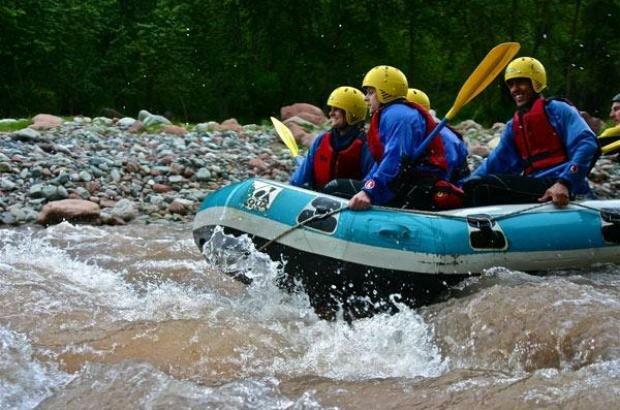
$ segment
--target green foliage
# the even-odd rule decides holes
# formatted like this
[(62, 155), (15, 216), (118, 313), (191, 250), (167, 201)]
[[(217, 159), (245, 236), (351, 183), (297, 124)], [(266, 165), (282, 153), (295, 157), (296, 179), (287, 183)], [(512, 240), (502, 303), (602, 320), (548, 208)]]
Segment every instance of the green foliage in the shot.
[[(520, 41), (523, 55), (538, 57), (547, 68), (550, 86), (546, 94), (569, 98), (580, 108), (605, 118), (611, 97), (620, 91), (620, 44), (617, 40), (617, 22), (620, 15), (620, 2), (604, 0), (582, 0), (574, 2), (527, 0), (500, 2), (488, 0), (455, 1), (389, 0), (380, 1), (296, 0), (286, 2), (267, 0), (6, 0), (0, 4), (0, 117), (41, 113), (98, 115), (105, 106), (134, 117), (141, 108), (158, 113), (169, 113), (182, 122), (220, 121), (233, 116), (245, 123), (278, 114), (280, 106), (301, 101), (323, 106), (331, 90), (340, 85), (360, 86), (364, 73), (377, 64), (391, 64), (404, 70), (412, 86), (426, 91), (440, 116), (447, 112), (463, 82), (490, 48), (503, 41)], [(460, 112), (459, 118), (471, 118), (487, 124), (508, 119), (514, 107), (500, 79)]]
[(14, 121), (8, 122), (0, 122), (0, 132), (11, 132), (23, 129), (27, 127), (33, 123), (30, 119), (19, 119)]

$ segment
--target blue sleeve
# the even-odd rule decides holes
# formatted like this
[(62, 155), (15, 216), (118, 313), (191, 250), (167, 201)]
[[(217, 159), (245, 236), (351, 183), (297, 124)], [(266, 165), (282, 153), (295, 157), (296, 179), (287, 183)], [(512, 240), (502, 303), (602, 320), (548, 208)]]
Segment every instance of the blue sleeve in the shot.
[(441, 177), (451, 181), (455, 170), (461, 168), (466, 160), (467, 160), (468, 152), (466, 145), (450, 128), (446, 127), (440, 131), (440, 133), (444, 145), (445, 155), (448, 167), (445, 173)]
[(309, 185), (310, 187), (314, 187), (314, 159), (315, 153), (321, 140), (325, 134), (321, 134), (314, 140), (309, 149), (306, 157), (302, 164), (298, 166), (291, 177), (289, 181), (290, 185), (299, 186)]
[[(383, 111), (379, 127), (381, 139), (384, 146), (384, 151), (381, 161), (373, 167), (365, 179), (363, 189), (369, 196), (374, 205), (384, 205), (394, 198), (395, 194), (389, 186), (398, 175), (401, 167), (401, 156), (406, 155), (412, 155), (415, 150), (413, 148), (418, 146), (424, 137), (425, 125), (422, 117), (417, 111), (403, 105), (394, 105)], [(411, 114), (407, 114), (405, 110), (409, 110)]]
[(493, 174), (506, 174), (519, 175), (523, 170), (523, 166), (522, 161), (516, 147), (514, 140), (514, 135), (512, 131), (512, 119), (507, 124), (501, 136), (498, 144), (492, 151), (486, 159), (471, 175), (471, 177), (487, 176)]
[(360, 168), (362, 176), (362, 179), (366, 177), (370, 172), (375, 163), (374, 159), (371, 154), (367, 144), (364, 144), (362, 147), (360, 161)]
[(566, 152), (568, 157), (568, 162), (561, 167), (558, 171), (557, 177), (568, 181), (571, 187), (571, 191), (578, 193), (583, 193), (588, 191), (586, 178), (590, 168), (591, 163), (598, 152), (598, 144), (595, 135), (576, 108), (564, 102), (553, 100), (546, 107), (548, 115), (552, 124), (559, 134), (566, 148)]

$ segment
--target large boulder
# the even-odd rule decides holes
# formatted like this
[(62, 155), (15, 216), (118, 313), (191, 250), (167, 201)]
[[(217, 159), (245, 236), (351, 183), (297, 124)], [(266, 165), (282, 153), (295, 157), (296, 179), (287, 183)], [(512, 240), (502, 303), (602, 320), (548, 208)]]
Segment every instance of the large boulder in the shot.
[(53, 201), (45, 204), (37, 217), (37, 223), (44, 225), (51, 225), (59, 223), (65, 220), (74, 223), (84, 223), (95, 224), (99, 223), (100, 209), (99, 205), (90, 201), (79, 199), (62, 199), (64, 200)]
[(282, 120), (286, 120), (292, 117), (296, 116), (310, 122), (315, 125), (320, 125), (324, 124), (327, 120), (327, 118), (321, 109), (311, 104), (305, 103), (296, 103), (291, 105), (282, 107), (281, 110), (281, 115)]
[(180, 126), (169, 124), (163, 126), (162, 131), (162, 132), (173, 135), (179, 136), (183, 136), (187, 134), (188, 132), (185, 128)]
[(309, 147), (316, 136), (313, 132), (309, 131), (304, 127), (300, 125), (296, 122), (290, 121), (285, 123), (290, 130), (294, 137), (298, 145), (308, 146)]
[(29, 127), (38, 130), (45, 130), (55, 128), (60, 126), (63, 122), (62, 118), (53, 115), (47, 114), (38, 114), (33, 117), (33, 124)]
[(220, 124), (220, 128), (223, 130), (229, 130), (234, 131), (238, 133), (242, 133), (244, 130), (243, 128), (238, 122), (235, 118), (231, 118), (224, 121)]

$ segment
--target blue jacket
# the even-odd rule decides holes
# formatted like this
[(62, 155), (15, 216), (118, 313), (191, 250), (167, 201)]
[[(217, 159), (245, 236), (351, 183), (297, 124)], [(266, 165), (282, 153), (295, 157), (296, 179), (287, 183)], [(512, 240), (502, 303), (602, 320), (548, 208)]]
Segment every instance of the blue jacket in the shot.
[[(289, 181), (290, 184), (296, 186), (308, 186), (313, 189), (315, 189), (314, 175), (314, 157), (321, 140), (325, 137), (326, 133), (323, 133), (315, 138), (309, 149), (306, 158), (298, 166), (291, 177)], [(360, 168), (364, 176), (368, 173), (374, 164), (374, 160), (371, 155), (366, 143), (362, 147), (360, 162)]]
[[(596, 137), (576, 108), (565, 102), (557, 100), (550, 100), (545, 106), (545, 111), (552, 125), (558, 133), (565, 147), (568, 161), (558, 166), (538, 171), (532, 174), (533, 177), (547, 177), (565, 180), (569, 182), (571, 192), (575, 194), (587, 194), (591, 192), (586, 178), (590, 169), (591, 163), (598, 151), (598, 146)], [(520, 175), (524, 170), (523, 163), (516, 146), (512, 126), (512, 119), (507, 123), (499, 143), (484, 162), (472, 173), (471, 177), (501, 174)]]
[[(370, 172), (364, 180), (365, 184), (363, 189), (369, 196), (373, 204), (380, 205), (388, 203), (396, 196), (390, 187), (391, 183), (400, 173), (402, 156), (411, 157), (426, 136), (426, 123), (422, 114), (415, 109), (405, 104), (394, 103), (386, 106), (382, 109), (379, 125), (379, 136), (384, 148), (381, 160), (373, 166)], [(443, 128), (440, 133), (444, 146), (448, 167), (445, 172), (438, 169), (432, 169), (418, 168), (423, 172), (431, 173), (442, 179), (451, 180), (454, 171), (463, 165), (467, 157), (467, 149), (463, 141), (449, 128)]]

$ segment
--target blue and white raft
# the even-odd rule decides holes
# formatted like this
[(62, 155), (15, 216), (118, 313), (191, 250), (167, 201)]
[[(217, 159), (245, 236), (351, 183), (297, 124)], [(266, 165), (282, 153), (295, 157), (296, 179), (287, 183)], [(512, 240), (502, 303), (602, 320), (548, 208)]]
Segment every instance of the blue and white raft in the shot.
[(346, 200), (264, 179), (251, 179), (217, 190), (206, 197), (195, 217), (193, 232), (195, 241), (201, 250), (219, 225), (230, 235), (247, 234), (259, 250), (267, 252), (273, 261), (285, 261), (289, 284), (299, 280), (315, 306), (328, 304), (341, 306), (355, 300), (365, 300), (363, 310), (388, 296), (398, 294), (401, 300), (413, 306), (431, 302), (445, 288), (471, 275), (496, 266), (527, 272), (586, 267), (601, 263), (620, 263), (620, 200), (596, 200), (571, 203), (567, 208), (559, 209), (549, 204), (502, 205), (434, 212), (411, 211), (384, 207), (374, 207), (366, 211), (349, 211)]

